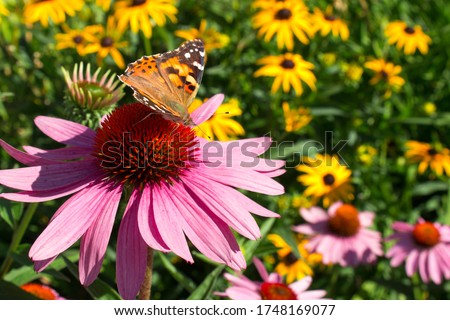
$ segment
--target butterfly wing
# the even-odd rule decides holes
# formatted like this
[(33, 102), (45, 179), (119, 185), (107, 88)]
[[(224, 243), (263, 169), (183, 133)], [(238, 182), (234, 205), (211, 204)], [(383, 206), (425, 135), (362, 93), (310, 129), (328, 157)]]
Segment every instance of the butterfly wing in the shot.
[(190, 118), (188, 108), (196, 96), (203, 75), (205, 54), (203, 42), (199, 39), (184, 42), (179, 48), (162, 54), (158, 54), (150, 56), (144, 56), (138, 60), (128, 65), (125, 73), (119, 76), (120, 80), (132, 88), (134, 92), (134, 96), (137, 100), (153, 109), (171, 117), (176, 121), (189, 122)]

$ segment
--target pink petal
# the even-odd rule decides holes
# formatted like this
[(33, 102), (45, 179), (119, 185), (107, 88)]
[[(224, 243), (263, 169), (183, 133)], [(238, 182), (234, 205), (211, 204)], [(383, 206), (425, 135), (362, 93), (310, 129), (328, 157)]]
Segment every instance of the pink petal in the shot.
[(425, 283), (428, 283), (429, 281), (429, 277), (427, 265), (428, 251), (429, 250), (424, 250), (419, 253), (418, 263), (419, 273), (422, 279)]
[(233, 197), (230, 199), (234, 199), (240, 203), (240, 205), (244, 207), (245, 209), (254, 214), (265, 217), (276, 217), (276, 218), (280, 217), (280, 215), (276, 213), (265, 208), (249, 198), (238, 191), (234, 189), (230, 188), (229, 192), (233, 194)]
[(315, 230), (311, 225), (307, 224), (303, 224), (301, 225), (300, 225), (292, 227), (292, 230), (298, 233), (308, 235), (313, 235), (317, 232)]
[(252, 281), (248, 279), (248, 278), (244, 276), (239, 276), (241, 277), (234, 276), (228, 273), (225, 273), (224, 276), (233, 286), (246, 288), (250, 290), (256, 291), (260, 289), (260, 284), (255, 281)]
[(255, 163), (255, 158), (265, 152), (270, 148), (272, 141), (270, 137), (257, 137), (259, 138), (254, 138), (226, 141), (211, 141), (199, 138), (198, 140), (200, 152), (199, 156), (201, 160), (213, 163), (217, 163), (218, 167), (223, 165), (230, 166), (234, 163), (239, 163), (244, 161), (250, 163)]
[(173, 196), (164, 184), (159, 187), (155, 186), (152, 188), (153, 206), (155, 221), (161, 236), (165, 243), (173, 252), (189, 262), (193, 262), (187, 242), (183, 232), (182, 224), (180, 222), (180, 215), (179, 208), (172, 203), (171, 199)]
[(268, 282), (269, 275), (265, 267), (262, 262), (257, 258), (255, 257), (252, 259), (255, 266), (257, 270), (264, 282)]
[(72, 160), (82, 158), (89, 156), (92, 152), (92, 148), (80, 147), (73, 146), (50, 150), (45, 150), (30, 146), (23, 146), (23, 148), (28, 154), (36, 156), (50, 160)]
[(328, 220), (328, 216), (327, 214), (322, 208), (318, 207), (312, 207), (308, 209), (306, 208), (301, 208), (300, 211), (301, 216), (308, 222), (311, 223), (316, 223)]
[(34, 261), (39, 260), (43, 260), (54, 257), (68, 248), (81, 237), (94, 222), (99, 214), (108, 206), (113, 195), (110, 191), (108, 185), (96, 184), (86, 188), (74, 195), (57, 211), (56, 216), (49, 224), (34, 243), (31, 248), (29, 254), (30, 258)]
[(36, 272), (40, 272), (42, 271), (50, 265), (57, 257), (58, 256), (54, 256), (54, 257), (47, 259), (42, 260), (34, 261), (34, 269)]
[(415, 227), (407, 223), (398, 221), (392, 224), (392, 228), (397, 231), (399, 232), (410, 233), (413, 229)]
[(54, 164), (55, 162), (25, 153), (13, 147), (4, 141), (0, 139), (0, 146), (12, 157), (19, 162), (28, 166), (39, 166), (43, 165)]
[(233, 195), (234, 194), (227, 192), (233, 188), (226, 187), (218, 183), (196, 176), (195, 179), (183, 179), (184, 183), (192, 190), (191, 195), (196, 201), (202, 209), (209, 208), (211, 212), (228, 225), (247, 238), (254, 240), (260, 237), (260, 231), (258, 226), (252, 216), (237, 201), (231, 201)]
[(35, 117), (35, 123), (38, 128), (45, 134), (51, 138), (56, 141), (64, 144), (82, 147), (92, 147), (96, 135), (95, 131), (83, 125), (73, 122), (66, 120), (56, 118), (41, 116)]
[(359, 214), (359, 218), (360, 222), (363, 227), (368, 227), (372, 226), (375, 215), (373, 212), (360, 212)]
[(261, 295), (257, 292), (250, 290), (246, 288), (238, 287), (231, 287), (227, 289), (226, 288), (225, 294), (226, 292), (227, 296), (234, 300), (261, 300)]
[(429, 251), (428, 258), (428, 267), (429, 275), (431, 279), (434, 283), (439, 284), (441, 283), (441, 276), (440, 267), (437, 260), (434, 250), (430, 249)]
[(85, 286), (89, 286), (97, 277), (100, 271), (102, 263), (107, 247), (114, 223), (115, 216), (119, 205), (122, 192), (122, 187), (116, 187), (109, 190), (107, 196), (109, 199), (97, 216), (97, 218), (82, 237), (80, 247), (79, 272), (80, 283)]
[(307, 276), (289, 285), (289, 289), (290, 287), (294, 292), (297, 296), (298, 295), (307, 290), (310, 286), (312, 282), (312, 278), (309, 276)]
[(407, 276), (408, 275), (410, 277), (416, 272), (418, 264), (418, 258), (419, 252), (416, 248), (415, 250), (411, 251), (406, 260), (406, 266), (405, 264)]
[(11, 188), (27, 191), (41, 191), (50, 190), (67, 187), (77, 182), (90, 180), (92, 175), (98, 175), (99, 171), (98, 166), (92, 161), (81, 161), (70, 163), (57, 164), (31, 167), (14, 169), (0, 170), (0, 183)]
[(280, 170), (276, 170), (267, 172), (259, 172), (265, 175), (266, 177), (273, 178), (283, 175), (286, 171), (285, 169), (278, 169)]
[(141, 236), (147, 244), (149, 246), (154, 249), (159, 251), (166, 252), (170, 251), (170, 250), (163, 240), (161, 236), (155, 221), (154, 214), (153, 206), (152, 193), (150, 187), (145, 187), (141, 194), (138, 190), (134, 190), (130, 199), (126, 210), (138, 210), (138, 224)]
[(326, 291), (324, 290), (313, 290), (311, 291), (307, 291), (302, 293), (298, 295), (298, 299), (301, 300), (314, 300), (323, 298), (326, 294)]
[[(138, 223), (138, 206), (129, 203), (126, 209), (120, 225), (117, 242), (116, 271), (116, 277), (118, 289), (121, 296), (125, 299), (134, 299), (136, 296), (144, 279), (147, 262), (147, 246), (140, 234)], [(132, 197), (137, 198), (135, 190)]]
[(191, 114), (191, 118), (193, 121), (197, 126), (209, 119), (214, 114), (221, 104), (224, 98), (224, 94), (216, 94), (205, 102), (203, 105), (198, 108)]
[(238, 188), (269, 195), (279, 195), (284, 193), (284, 187), (279, 183), (270, 178), (256, 172), (246, 169), (238, 168), (213, 168), (215, 169), (205, 168), (197, 173), (198, 174), (215, 181)]
[(14, 201), (31, 203), (34, 202), (43, 202), (60, 198), (64, 196), (69, 195), (83, 189), (93, 181), (100, 177), (92, 174), (91, 180), (84, 180), (73, 183), (65, 187), (55, 189), (51, 190), (39, 191), (24, 191), (16, 193), (6, 193), (0, 194), (0, 198), (2, 198)]
[(172, 200), (180, 213), (182, 226), (184, 231), (193, 244), (206, 256), (211, 259), (218, 262), (227, 264), (231, 267), (238, 270), (245, 267), (245, 260), (233, 235), (227, 226), (220, 220), (205, 213), (187, 193), (187, 192), (179, 183), (171, 187), (172, 195)]
[(282, 283), (283, 281), (283, 279), (281, 275), (279, 274), (274, 272), (269, 274), (266, 282), (273, 283)]
[(328, 208), (328, 215), (330, 216), (334, 216), (335, 212), (338, 208), (342, 206), (343, 202), (342, 201), (338, 201), (334, 203)]

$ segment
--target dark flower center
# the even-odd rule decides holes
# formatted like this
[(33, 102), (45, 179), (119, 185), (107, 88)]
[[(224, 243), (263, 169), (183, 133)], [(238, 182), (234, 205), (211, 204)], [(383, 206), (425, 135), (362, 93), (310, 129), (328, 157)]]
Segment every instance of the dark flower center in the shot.
[(285, 69), (293, 69), (295, 67), (295, 63), (291, 60), (289, 59), (285, 59), (281, 62), (280, 66)]
[(439, 243), (440, 239), (440, 234), (439, 230), (435, 227), (433, 223), (429, 222), (422, 222), (424, 223), (420, 223), (416, 224), (413, 230), (413, 236), (416, 243), (422, 246), (427, 247), (431, 247)]
[(428, 151), (428, 155), (433, 156), (437, 155), (438, 153), (438, 151), (434, 148), (430, 148)]
[(360, 223), (357, 210), (353, 205), (344, 204), (338, 208), (333, 216), (329, 220), (329, 226), (332, 231), (338, 235), (348, 237), (355, 235), (359, 231), (360, 227)]
[(325, 15), (324, 18), (325, 16), (325, 20), (329, 21), (333, 21), (337, 20), (337, 17), (330, 15)]
[(329, 173), (324, 176), (323, 175), (323, 180), (324, 184), (328, 186), (332, 186), (335, 182), (335, 176)]
[(133, 0), (131, 6), (138, 6), (143, 4), (146, 3), (146, 0)]
[(100, 43), (102, 47), (111, 47), (114, 43), (113, 39), (112, 38), (107, 36), (108, 37), (105, 37), (101, 39), (101, 43)]
[(77, 44), (78, 44), (82, 43), (84, 39), (83, 38), (81, 35), (78, 35), (73, 37), (73, 42)]
[(277, 20), (287, 20), (292, 17), (292, 13), (291, 10), (284, 8), (285, 9), (281, 9), (275, 14), (274, 18)]
[(408, 26), (403, 30), (408, 34), (413, 34), (415, 33), (415, 29), (412, 27)]
[(266, 283), (266, 282), (261, 285), (261, 294), (262, 300), (297, 300), (297, 298), (294, 292), (287, 285), (280, 283)]
[(284, 262), (284, 264), (288, 266), (292, 265), (298, 261), (298, 259), (296, 255), (292, 252), (291, 252), (282, 258), (282, 262)]
[(107, 179), (113, 179), (119, 183), (142, 188), (147, 184), (158, 184), (162, 182), (173, 183), (187, 170), (192, 167), (196, 142), (194, 130), (189, 127), (165, 119), (159, 115), (152, 113), (151, 109), (140, 103), (132, 103), (116, 109), (102, 122), (101, 128), (97, 130), (95, 141), (94, 155), (98, 160), (100, 166), (108, 174)]

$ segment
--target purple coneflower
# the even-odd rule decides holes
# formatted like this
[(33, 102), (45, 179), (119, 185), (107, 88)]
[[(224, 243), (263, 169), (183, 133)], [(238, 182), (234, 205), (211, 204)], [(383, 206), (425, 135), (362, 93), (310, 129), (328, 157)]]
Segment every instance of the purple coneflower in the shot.
[(235, 300), (306, 300), (321, 299), (326, 295), (326, 291), (322, 290), (317, 290), (307, 291), (312, 282), (312, 278), (307, 276), (298, 281), (294, 282), (289, 285), (286, 285), (281, 275), (274, 273), (269, 274), (260, 260), (254, 257), (253, 261), (255, 266), (263, 281), (253, 281), (242, 275), (236, 276), (227, 273), (223, 276), (230, 282), (231, 286), (223, 293), (216, 293), (217, 295), (229, 298)]
[(359, 212), (354, 206), (340, 202), (336, 202), (329, 207), (328, 212), (319, 207), (314, 207), (300, 210), (301, 215), (307, 223), (292, 228), (297, 232), (310, 236), (309, 243), (305, 246), (309, 251), (320, 253), (324, 264), (339, 264), (342, 266), (355, 266), (359, 264), (374, 263), (377, 257), (383, 254), (381, 246), (381, 236), (379, 232), (367, 229), (372, 225), (375, 214), (372, 212)]
[[(260, 229), (250, 213), (267, 217), (278, 216), (240, 193), (234, 187), (270, 195), (278, 195), (284, 192), (283, 186), (271, 179), (282, 174), (284, 161), (270, 161), (258, 158), (271, 144), (270, 138), (256, 138), (225, 142), (208, 142), (197, 137), (193, 128), (169, 121), (138, 102), (117, 108), (103, 120), (100, 128), (95, 131), (77, 123), (60, 119), (40, 116), (34, 121), (40, 130), (55, 141), (65, 144), (63, 149), (43, 150), (27, 146), (24, 153), (0, 140), (0, 144), (11, 156), (28, 167), (0, 171), (0, 184), (21, 191), (17, 193), (2, 193), (0, 197), (20, 202), (42, 202), (73, 194), (56, 212), (47, 227), (35, 241), (29, 253), (37, 271), (41, 271), (61, 253), (81, 238), (79, 268), (80, 282), (87, 287), (99, 274), (121, 198), (128, 202), (120, 225), (117, 243), (117, 259), (116, 274), (119, 293), (126, 299), (134, 299), (143, 281), (146, 268), (147, 246), (163, 252), (173, 252), (189, 262), (193, 262), (187, 239), (208, 258), (237, 270), (245, 268), (245, 260), (230, 228), (250, 239), (260, 238)], [(223, 101), (223, 95), (215, 95), (191, 115), (195, 123), (200, 124), (211, 116)]]
[(443, 279), (450, 279), (450, 227), (436, 223), (427, 222), (420, 218), (417, 223), (413, 225), (404, 222), (396, 221), (393, 225), (394, 234), (387, 238), (387, 240), (397, 240), (393, 246), (387, 253), (387, 257), (391, 259), (390, 263), (392, 267), (397, 267), (406, 260), (406, 273), (410, 278), (415, 272), (419, 271), (420, 276), (424, 282), (428, 283), (430, 280), (439, 285)]

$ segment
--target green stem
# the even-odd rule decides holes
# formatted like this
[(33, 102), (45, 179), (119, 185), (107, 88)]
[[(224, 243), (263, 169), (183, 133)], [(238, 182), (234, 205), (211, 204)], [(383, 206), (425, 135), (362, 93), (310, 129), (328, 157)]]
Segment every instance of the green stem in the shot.
[(138, 299), (141, 300), (150, 300), (151, 290), (152, 281), (153, 261), (153, 249), (149, 247), (148, 246), (147, 257), (147, 266), (144, 280), (142, 284), (138, 295)]
[(151, 55), (152, 53), (152, 49), (151, 45), (150, 38), (145, 37), (145, 36), (141, 31), (142, 35), (143, 43), (144, 43), (145, 53), (143, 54), (147, 55)]
[(412, 276), (411, 280), (413, 285), (413, 291), (414, 299), (417, 300), (423, 300), (423, 296), (421, 288), (421, 281), (420, 281), (418, 273), (416, 273)]
[(20, 244), (22, 239), (35, 212), (38, 206), (38, 203), (31, 203), (28, 207), (18, 227), (15, 231), (12, 238), (6, 257), (2, 264), (0, 268), (0, 278), (1, 280), (9, 270), (13, 262), (12, 254), (14, 253)]

